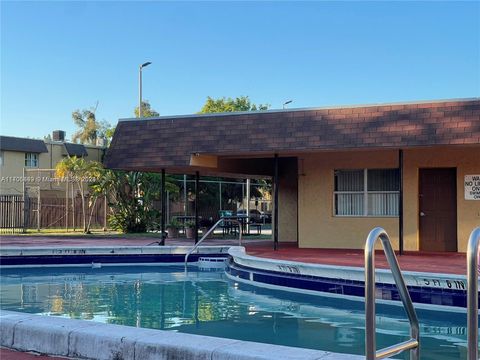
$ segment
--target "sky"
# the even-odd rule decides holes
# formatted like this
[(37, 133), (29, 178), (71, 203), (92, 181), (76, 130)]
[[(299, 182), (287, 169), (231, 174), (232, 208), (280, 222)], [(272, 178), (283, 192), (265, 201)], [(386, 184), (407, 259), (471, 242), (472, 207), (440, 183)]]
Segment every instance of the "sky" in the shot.
[(377, 1), (331, 2), (315, 1), (243, 2), (197, 2), (57, 1), (46, 2), (1, 1), (1, 90), (0, 135), (41, 138), (55, 130), (66, 130), (68, 139), (75, 130), (71, 115), (74, 110), (93, 108), (97, 103), (96, 118), (115, 125), (119, 118), (130, 118), (138, 101), (138, 66), (148, 60), (153, 63), (143, 70), (143, 97), (162, 115), (180, 115), (198, 112), (207, 98), (247, 96), (255, 103), (269, 103), (271, 109), (279, 109), (286, 100), (293, 100), (288, 108), (296, 108), (476, 97), (480, 97), (480, 2), (433, 2)]

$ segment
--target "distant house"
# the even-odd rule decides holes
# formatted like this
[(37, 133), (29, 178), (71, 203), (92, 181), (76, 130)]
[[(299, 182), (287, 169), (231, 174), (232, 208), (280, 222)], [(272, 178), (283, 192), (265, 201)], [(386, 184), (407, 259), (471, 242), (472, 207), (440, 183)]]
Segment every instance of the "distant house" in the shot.
[(143, 119), (126, 119), (119, 122), (105, 161), (107, 167), (115, 169), (193, 174), (273, 178), (278, 195), (274, 197), (278, 220), (273, 225), (274, 241), (297, 243), (299, 247), (344, 248), (362, 248), (367, 234), (375, 226), (383, 226), (392, 238), (395, 247), (413, 251), (465, 251), (469, 232), (480, 223), (480, 99), (468, 99), (356, 106), (177, 116)]
[(106, 147), (70, 143), (65, 141), (65, 132), (61, 131), (54, 131), (52, 140), (42, 140), (5, 136), (0, 136), (0, 195), (19, 195), (23, 194), (23, 184), (24, 176), (27, 181), (27, 185), (31, 187), (40, 186), (43, 194), (47, 196), (60, 197), (65, 197), (65, 185), (54, 181), (54, 174), (53, 170), (58, 162), (68, 156), (82, 157), (88, 160), (102, 161)]

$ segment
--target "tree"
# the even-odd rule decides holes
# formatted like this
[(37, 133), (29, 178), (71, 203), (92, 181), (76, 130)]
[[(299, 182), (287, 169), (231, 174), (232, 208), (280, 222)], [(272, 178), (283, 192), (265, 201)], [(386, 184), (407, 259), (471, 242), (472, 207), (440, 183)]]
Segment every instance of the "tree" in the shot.
[(260, 104), (256, 105), (251, 102), (248, 96), (241, 96), (234, 99), (222, 97), (223, 98), (213, 99), (212, 97), (208, 97), (205, 103), (199, 113), (212, 113), (227, 112), (248, 111), (267, 110), (271, 106), (268, 104)]
[[(151, 108), (151, 107), (150, 103), (146, 100), (144, 101), (142, 101), (142, 117), (157, 117), (161, 115), (158, 112)], [(139, 106), (135, 107), (134, 112), (135, 117), (139, 118)]]
[[(85, 233), (89, 233), (92, 214), (94, 208), (97, 200), (100, 194), (93, 192), (88, 207), (86, 203), (86, 192), (85, 183), (88, 183), (94, 179), (98, 179), (100, 177), (102, 169), (102, 165), (95, 161), (86, 161), (86, 159), (74, 157), (66, 157), (56, 165), (56, 176), (70, 182), (78, 188), (81, 198), (83, 221), (83, 230)], [(90, 216), (88, 219), (88, 210), (92, 209)]]
[[(117, 171), (113, 170), (103, 169), (101, 176), (98, 177), (98, 181), (91, 185), (95, 193), (106, 195), (108, 200), (109, 205), (113, 211), (109, 217), (109, 223), (112, 228), (126, 233), (137, 232), (142, 232), (157, 229), (161, 214), (154, 206), (154, 201), (161, 197), (161, 175), (156, 173), (134, 172)], [(178, 188), (168, 176), (166, 182), (166, 190), (172, 193), (178, 193)]]
[[(142, 117), (157, 117), (161, 115), (158, 112), (151, 108), (151, 106), (147, 100), (146, 101), (142, 101)], [(111, 141), (116, 128), (116, 126), (112, 126), (114, 127), (109, 127), (105, 128), (104, 134), (108, 145)], [(134, 108), (134, 116), (138, 118), (139, 116), (139, 110), (138, 106)]]
[(96, 145), (97, 138), (101, 137), (105, 137), (105, 132), (110, 126), (109, 122), (103, 121), (97, 121), (95, 115), (96, 107), (94, 108), (81, 110), (75, 110), (72, 114), (72, 118), (75, 124), (79, 129), (73, 134), (72, 139), (73, 142), (79, 142), (82, 144), (87, 144)]
[(108, 128), (105, 130), (105, 137), (107, 144), (106, 142), (107, 147), (110, 144), (114, 134), (116, 127), (117, 126), (113, 126)]

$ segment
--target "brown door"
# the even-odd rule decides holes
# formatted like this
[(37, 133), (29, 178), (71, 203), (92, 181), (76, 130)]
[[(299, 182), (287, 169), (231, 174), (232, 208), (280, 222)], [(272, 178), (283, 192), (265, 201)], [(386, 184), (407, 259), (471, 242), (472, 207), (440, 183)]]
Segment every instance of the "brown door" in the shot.
[(419, 204), (420, 250), (427, 251), (457, 251), (456, 180), (456, 168), (434, 168), (432, 169), (420, 169), (419, 176)]

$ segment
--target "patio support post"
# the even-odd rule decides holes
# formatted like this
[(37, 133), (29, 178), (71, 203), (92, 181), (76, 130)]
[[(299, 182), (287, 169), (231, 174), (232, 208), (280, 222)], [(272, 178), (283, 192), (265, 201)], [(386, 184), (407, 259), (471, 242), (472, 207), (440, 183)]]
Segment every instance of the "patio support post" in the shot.
[(184, 174), (183, 181), (184, 186), (183, 184), (184, 207), (184, 215), (186, 218), (187, 214), (187, 176), (188, 175)]
[(199, 227), (198, 218), (198, 210), (199, 190), (199, 173), (200, 172), (196, 171), (195, 176), (195, 230), (194, 228), (195, 234), (195, 244), (197, 244), (198, 240), (198, 225)]
[(274, 209), (273, 230), (274, 246), (274, 250), (278, 250), (278, 185), (279, 181), (278, 176), (278, 154), (275, 154), (274, 159)]
[(403, 180), (404, 182), (403, 175), (403, 151), (401, 148), (399, 151), (399, 161), (398, 159), (399, 165), (399, 182), (400, 180), (399, 189), (399, 255), (403, 255), (404, 250), (403, 227)]
[(165, 228), (166, 208), (166, 202), (165, 175), (165, 169), (162, 169), (161, 172), (161, 240), (159, 244), (160, 245), (165, 245)]
[(247, 199), (246, 208), (246, 217), (247, 215), (246, 222), (246, 228), (245, 230), (247, 234), (250, 234), (249, 224), (250, 222), (250, 179), (246, 179), (246, 195)]
[(220, 215), (220, 211), (223, 210), (222, 203), (222, 183), (220, 179), (219, 184), (219, 213)]
[(66, 218), (65, 225), (65, 231), (68, 232), (68, 182), (67, 180), (66, 185), (65, 208), (65, 220)]
[[(27, 169), (23, 168), (22, 189), (23, 213), (23, 224), (22, 233), (26, 233), (27, 228), (28, 224), (27, 223), (27, 200), (26, 181), (25, 183), (26, 177), (26, 170)], [(68, 218), (67, 221), (68, 223)]]

